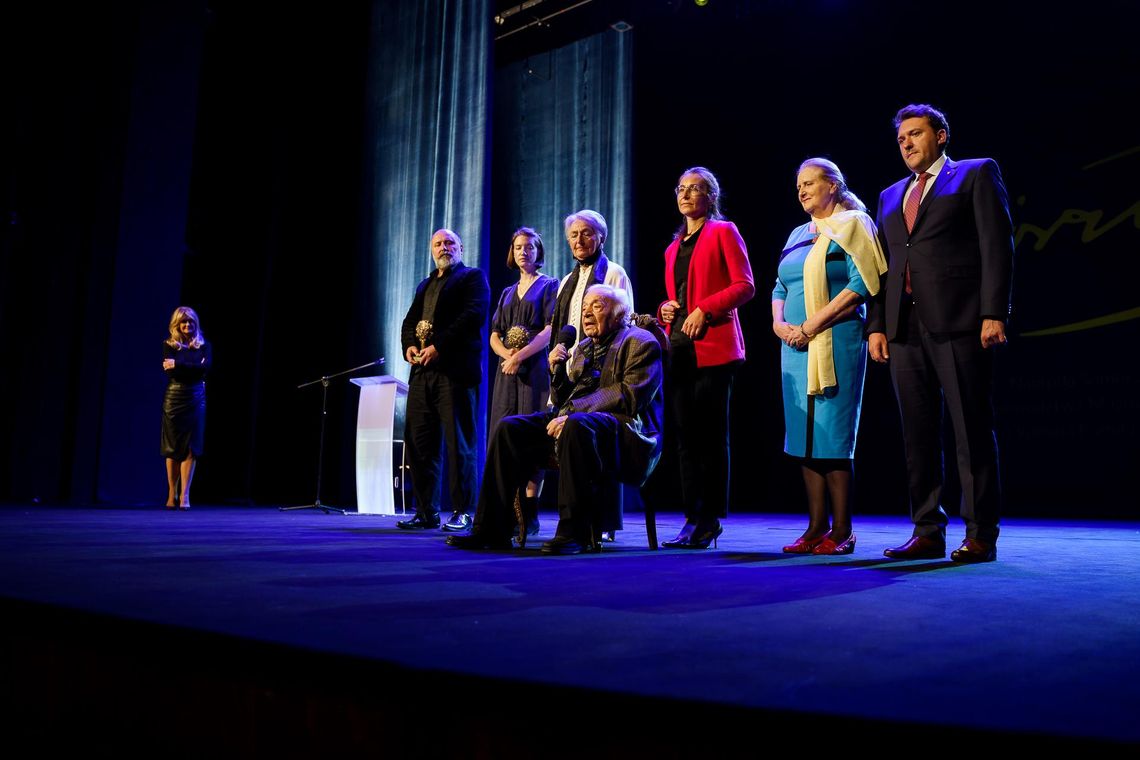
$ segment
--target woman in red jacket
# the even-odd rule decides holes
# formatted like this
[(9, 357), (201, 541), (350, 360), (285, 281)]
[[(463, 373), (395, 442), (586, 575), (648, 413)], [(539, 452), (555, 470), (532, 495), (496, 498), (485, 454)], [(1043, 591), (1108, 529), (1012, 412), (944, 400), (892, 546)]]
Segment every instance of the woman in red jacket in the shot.
[(720, 189), (716, 177), (704, 167), (694, 167), (683, 172), (676, 189), (677, 204), (683, 220), (665, 254), (665, 282), (668, 300), (659, 307), (659, 316), (667, 326), (671, 343), (670, 406), (678, 448), (683, 504), (687, 521), (675, 539), (661, 543), (664, 548), (706, 549), (724, 531), (719, 520), (726, 516), (729, 488), (729, 407), (734, 371), (746, 358), (737, 309), (753, 297), (755, 290), (746, 247), (735, 225), (724, 219), (719, 207)]

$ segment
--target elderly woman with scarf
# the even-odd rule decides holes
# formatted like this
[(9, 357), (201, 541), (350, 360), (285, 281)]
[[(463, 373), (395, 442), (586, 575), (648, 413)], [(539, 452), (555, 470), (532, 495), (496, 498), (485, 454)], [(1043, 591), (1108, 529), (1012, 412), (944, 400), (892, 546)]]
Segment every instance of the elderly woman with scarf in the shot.
[[(564, 221), (564, 230), (574, 261), (570, 272), (562, 278), (558, 287), (556, 303), (550, 322), (549, 362), (566, 361), (573, 356), (576, 345), (586, 337), (582, 331), (582, 308), (587, 289), (594, 284), (601, 284), (623, 290), (628, 298), (632, 312), (634, 301), (632, 283), (623, 267), (605, 256), (604, 245), (608, 236), (608, 223), (599, 212), (589, 209), (582, 209), (567, 216)], [(613, 531), (604, 531), (602, 538), (607, 541), (615, 540)]]
[[(564, 221), (564, 230), (574, 261), (571, 271), (562, 278), (558, 288), (556, 305), (551, 318), (550, 351), (554, 352), (559, 344), (566, 345), (572, 355), (574, 345), (586, 337), (581, 333), (582, 305), (586, 290), (592, 284), (605, 284), (625, 291), (632, 307), (634, 296), (631, 281), (623, 268), (605, 255), (603, 248), (608, 235), (608, 226), (603, 216), (595, 210), (584, 209), (568, 215)], [(574, 334), (570, 336), (567, 327), (572, 327)]]
[[(773, 331), (783, 343), (781, 361), (786, 432), (785, 453), (800, 458), (809, 511), (809, 526), (802, 536), (782, 549), (787, 553), (829, 555), (853, 553), (857, 539), (852, 530), (849, 500), (866, 362), (864, 332), (865, 300), (876, 294), (888, 266), (866, 207), (848, 188), (839, 167), (825, 158), (810, 158), (800, 165), (797, 176), (798, 199), (812, 221), (793, 230), (781, 255), (777, 280), (772, 296)], [(829, 526), (827, 500), (831, 501), (831, 521)]]

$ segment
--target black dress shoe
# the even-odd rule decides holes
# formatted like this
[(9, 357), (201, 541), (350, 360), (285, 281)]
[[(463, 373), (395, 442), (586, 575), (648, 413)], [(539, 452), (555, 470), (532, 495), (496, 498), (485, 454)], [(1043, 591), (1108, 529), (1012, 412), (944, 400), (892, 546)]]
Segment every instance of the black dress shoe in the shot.
[(886, 549), (883, 554), (889, 558), (906, 560), (923, 559), (940, 559), (945, 557), (945, 544), (943, 539), (924, 536), (914, 536), (901, 546)]
[(542, 554), (557, 555), (574, 555), (593, 550), (595, 550), (569, 536), (556, 536), (552, 539), (544, 543), (541, 548)]
[(952, 561), (960, 563), (978, 563), (996, 561), (996, 545), (971, 538), (966, 538), (958, 549), (954, 550), (950, 556)]
[(440, 522), (440, 518), (439, 513), (433, 513), (427, 516), (417, 513), (412, 519), (397, 521), (397, 527), (406, 530), (422, 530), (435, 529), (439, 528)]
[(512, 549), (512, 543), (510, 537), (495, 537), (482, 530), (474, 529), (470, 532), (465, 534), (458, 534), (447, 536), (446, 544), (453, 547), (467, 549)]
[(462, 511), (454, 511), (448, 521), (442, 525), (441, 531), (450, 532), (464, 532), (471, 528), (471, 517)]

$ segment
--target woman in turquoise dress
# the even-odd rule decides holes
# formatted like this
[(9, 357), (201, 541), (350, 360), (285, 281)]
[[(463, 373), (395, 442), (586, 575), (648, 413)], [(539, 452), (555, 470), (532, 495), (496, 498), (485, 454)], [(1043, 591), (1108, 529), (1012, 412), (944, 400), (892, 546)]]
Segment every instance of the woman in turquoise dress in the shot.
[(886, 264), (874, 225), (861, 201), (848, 189), (839, 168), (828, 159), (812, 158), (801, 164), (797, 176), (798, 199), (812, 219), (792, 232), (782, 253), (772, 297), (773, 331), (782, 342), (781, 365), (786, 432), (785, 453), (800, 459), (809, 512), (809, 526), (800, 538), (783, 548), (784, 552), (802, 554), (849, 554), (855, 550), (856, 537), (852, 529), (849, 500), (866, 362), (864, 336), (865, 300), (877, 293)]

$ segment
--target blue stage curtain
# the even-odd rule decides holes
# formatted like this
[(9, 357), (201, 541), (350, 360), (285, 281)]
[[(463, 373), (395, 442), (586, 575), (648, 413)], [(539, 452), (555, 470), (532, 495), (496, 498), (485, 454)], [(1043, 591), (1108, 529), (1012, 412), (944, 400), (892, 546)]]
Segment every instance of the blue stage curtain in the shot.
[[(365, 296), (375, 304), (381, 353), (387, 358), (385, 373), (407, 380), (410, 369), (403, 356), (399, 330), (418, 283), (431, 272), (430, 237), (436, 229), (445, 227), (457, 232), (464, 244), (464, 264), (483, 268), (489, 224), (489, 129), (491, 44), (491, 6), (489, 0), (418, 0), (414, 2), (375, 1), (371, 28), (368, 115), (365, 176), (372, 207), (367, 236), (374, 261), (370, 270), (374, 287)], [(478, 398), (477, 420), (485, 420), (489, 385), (485, 376)], [(476, 457), (483, 462), (486, 445), (486, 425), (477, 425)], [(448, 508), (447, 488), (443, 489), (443, 508)]]
[(410, 367), (402, 358), (399, 329), (417, 285), (433, 268), (428, 246), (433, 231), (444, 226), (455, 231), (464, 242), (464, 263), (473, 267), (483, 265), (488, 223), (488, 146), (489, 76), (491, 55), (490, 0), (418, 0), (414, 2), (377, 1), (374, 6), (370, 53), (369, 114), (370, 163), (365, 176), (371, 176), (372, 208), (370, 239), (374, 256), (381, 351), (387, 358), (386, 372), (407, 379)]
[[(545, 273), (560, 276), (569, 270), (572, 258), (563, 236), (562, 221), (567, 214), (585, 207), (599, 211), (609, 223), (609, 236), (605, 248), (608, 257), (622, 264), (633, 276), (630, 130), (632, 99), (632, 32), (607, 31), (556, 50), (498, 69), (495, 80), (496, 205), (495, 218), (512, 229), (522, 225), (533, 226), (544, 236), (546, 255)], [(494, 241), (504, 254), (509, 241)], [(501, 265), (495, 256), (492, 265)]]

